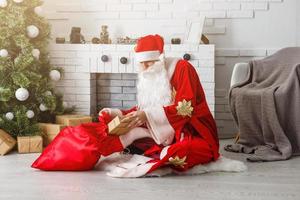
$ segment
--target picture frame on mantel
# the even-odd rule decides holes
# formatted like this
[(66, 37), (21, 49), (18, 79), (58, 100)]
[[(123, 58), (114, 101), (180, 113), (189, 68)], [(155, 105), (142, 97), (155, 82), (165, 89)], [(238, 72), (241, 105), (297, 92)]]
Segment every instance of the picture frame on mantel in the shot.
[(200, 44), (202, 36), (203, 29), (205, 21), (206, 16), (204, 15), (200, 15), (200, 17), (196, 17), (198, 18), (190, 21), (188, 21), (186, 34), (185, 35), (184, 43), (189, 44)]

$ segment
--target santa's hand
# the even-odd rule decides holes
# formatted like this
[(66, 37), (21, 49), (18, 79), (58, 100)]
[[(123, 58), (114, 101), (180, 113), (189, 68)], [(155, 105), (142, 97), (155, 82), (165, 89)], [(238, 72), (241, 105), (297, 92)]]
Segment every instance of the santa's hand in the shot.
[(127, 127), (130, 128), (132, 128), (140, 126), (144, 124), (147, 120), (147, 119), (146, 115), (144, 111), (142, 111), (138, 110), (140, 111), (135, 111), (130, 113), (125, 116), (125, 118), (121, 121), (125, 120), (123, 121), (130, 121), (130, 122)]

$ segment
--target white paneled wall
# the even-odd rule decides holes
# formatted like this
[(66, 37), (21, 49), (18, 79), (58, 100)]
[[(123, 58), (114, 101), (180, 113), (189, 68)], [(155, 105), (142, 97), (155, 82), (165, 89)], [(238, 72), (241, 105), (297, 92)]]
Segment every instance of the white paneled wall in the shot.
[[(215, 68), (216, 92), (216, 117), (219, 130), (222, 136), (231, 136), (236, 132), (230, 115), (226, 97), (229, 86), (229, 82), (233, 66), (237, 62), (246, 62), (254, 58), (261, 58), (271, 53), (280, 48), (300, 44), (300, 25), (295, 25), (300, 22), (299, 15), (299, 0), (62, 0), (45, 0), (44, 8), (46, 17), (50, 20), (52, 27), (53, 39), (58, 36), (68, 38), (72, 26), (78, 26), (82, 28), (82, 32), (88, 41), (95, 37), (99, 37), (101, 24), (108, 24), (111, 38), (115, 41), (117, 37), (123, 36), (128, 36), (133, 38), (148, 34), (159, 33), (165, 37), (165, 42), (169, 44), (172, 37), (184, 37), (187, 23), (203, 14), (207, 16), (204, 31), (212, 43), (216, 45), (216, 64)], [(74, 62), (70, 58), (70, 62)]]

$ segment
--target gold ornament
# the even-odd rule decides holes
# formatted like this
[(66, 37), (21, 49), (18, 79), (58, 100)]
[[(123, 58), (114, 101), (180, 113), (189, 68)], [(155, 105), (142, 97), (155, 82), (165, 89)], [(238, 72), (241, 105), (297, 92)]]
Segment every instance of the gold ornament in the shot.
[(188, 163), (185, 162), (186, 158), (186, 156), (182, 158), (179, 158), (177, 155), (175, 158), (171, 157), (170, 156), (168, 164), (175, 165), (173, 166), (184, 168), (184, 165)]
[(179, 102), (178, 101), (178, 106), (176, 107), (177, 111), (177, 114), (183, 116), (187, 116), (191, 117), (192, 111), (193, 111), (193, 107), (191, 105), (191, 101), (187, 101), (184, 99), (183, 101)]

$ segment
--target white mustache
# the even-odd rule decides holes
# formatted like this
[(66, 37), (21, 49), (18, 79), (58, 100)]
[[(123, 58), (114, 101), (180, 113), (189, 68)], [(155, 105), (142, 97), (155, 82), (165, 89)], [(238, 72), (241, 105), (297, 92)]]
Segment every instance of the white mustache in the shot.
[(158, 61), (155, 63), (151, 66), (150, 66), (145, 70), (141, 72), (141, 74), (144, 78), (148, 79), (147, 78), (153, 77), (156, 74), (162, 71), (162, 69), (164, 66), (162, 62)]

